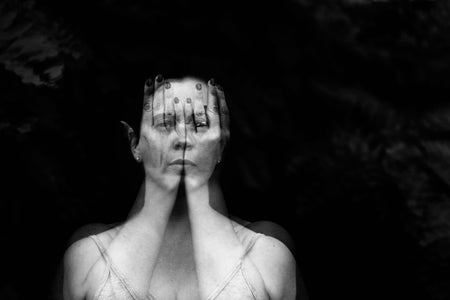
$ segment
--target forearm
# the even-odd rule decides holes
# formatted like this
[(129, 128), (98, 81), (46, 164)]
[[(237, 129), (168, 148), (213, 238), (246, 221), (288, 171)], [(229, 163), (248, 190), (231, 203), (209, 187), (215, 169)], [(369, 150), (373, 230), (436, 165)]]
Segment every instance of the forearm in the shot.
[(211, 208), (209, 204), (209, 191), (207, 186), (195, 190), (187, 191), (187, 197), (193, 244), (195, 261), (201, 294), (203, 298), (207, 297), (217, 284), (223, 281), (226, 276), (236, 264), (243, 253), (244, 249), (241, 244), (235, 232), (230, 219)]
[(125, 222), (118, 233), (114, 238), (108, 248), (108, 252), (117, 267), (129, 281), (138, 294), (145, 295), (148, 290), (152, 274), (155, 266), (169, 218), (172, 210), (176, 195), (176, 192), (168, 192), (160, 189), (147, 180), (145, 183), (145, 200), (143, 208), (134, 216)]

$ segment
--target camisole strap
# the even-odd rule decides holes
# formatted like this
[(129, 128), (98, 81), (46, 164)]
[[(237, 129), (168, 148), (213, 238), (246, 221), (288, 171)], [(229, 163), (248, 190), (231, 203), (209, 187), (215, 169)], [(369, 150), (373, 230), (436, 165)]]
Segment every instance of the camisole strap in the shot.
[(244, 226), (240, 224), (236, 223), (236, 225), (233, 224), (233, 228), (235, 232), (236, 233), (237, 233), (242, 230), (245, 226)]
[[(112, 262), (110, 257), (107, 252), (107, 250), (104, 246), (100, 239), (95, 235), (88, 236), (93, 239), (99, 250), (106, 263), (106, 267), (105, 274), (100, 287), (96, 294), (95, 298), (96, 300), (98, 294), (105, 284), (109, 273), (113, 272), (123, 286), (134, 300), (139, 300), (137, 295), (127, 282), (125, 278), (120, 271), (116, 268)], [(153, 300), (155, 299), (151, 294), (147, 294), (146, 297), (149, 300)]]
[(228, 284), (233, 278), (240, 269), (241, 269), (243, 260), (253, 247), (259, 237), (263, 236), (263, 234), (257, 233), (255, 233), (251, 238), (245, 249), (243, 254), (242, 255), (239, 259), (235, 266), (229, 273), (222, 282), (222, 283), (217, 286), (207, 298), (208, 300), (212, 300), (216, 298), (225, 288)]
[(105, 252), (106, 250), (99, 238), (95, 235), (91, 235), (88, 237), (93, 240), (106, 264), (104, 274), (102, 278), (101, 283), (94, 296), (94, 299), (97, 300), (101, 291), (105, 286), (109, 276), (110, 272), (110, 261), (108, 256), (105, 256)]
[(106, 262), (108, 260), (106, 256), (105, 258), (105, 253), (106, 249), (100, 239), (95, 235), (90, 235), (89, 238), (91, 238), (94, 242), (99, 250), (100, 254), (101, 252), (102, 258), (103, 256)]
[(249, 242), (246, 247), (243, 257), (245, 257), (248, 253), (252, 249), (258, 238), (259, 238), (265, 234), (255, 233), (251, 238)]

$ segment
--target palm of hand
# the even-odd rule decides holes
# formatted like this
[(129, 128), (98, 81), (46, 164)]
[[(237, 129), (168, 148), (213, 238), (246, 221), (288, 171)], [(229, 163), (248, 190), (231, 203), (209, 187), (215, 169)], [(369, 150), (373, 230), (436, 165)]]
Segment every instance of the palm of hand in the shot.
[[(163, 82), (162, 77), (158, 76), (155, 81), (155, 85), (147, 83), (144, 88), (144, 101), (139, 144), (136, 137), (132, 140), (132, 147), (135, 157), (142, 157), (146, 177), (165, 189), (172, 190), (177, 187), (183, 174), (187, 189), (196, 188), (205, 185), (211, 177), (216, 165), (220, 161), (222, 152), (229, 137), (229, 118), (223, 90), (215, 86), (212, 81), (203, 84), (186, 79), (180, 83)], [(170, 162), (177, 159), (190, 163), (183, 164), (182, 168), (174, 168)]]
[[(200, 127), (196, 127), (197, 120), (192, 123), (191, 130), (188, 130), (188, 140), (192, 140), (195, 148), (197, 148), (195, 152), (201, 158), (194, 160), (198, 163), (196, 168), (186, 168), (186, 177), (185, 179), (187, 188), (197, 188), (207, 183), (213, 172), (218, 162), (220, 162), (223, 150), (229, 138), (229, 121), (228, 112), (223, 91), (208, 83), (207, 100), (208, 105), (203, 109), (199, 109), (200, 105), (194, 102), (193, 108), (187, 105), (187, 110), (191, 111), (195, 119), (203, 119), (202, 113), (204, 113), (208, 125)], [(186, 152), (186, 158), (190, 158), (189, 149)]]

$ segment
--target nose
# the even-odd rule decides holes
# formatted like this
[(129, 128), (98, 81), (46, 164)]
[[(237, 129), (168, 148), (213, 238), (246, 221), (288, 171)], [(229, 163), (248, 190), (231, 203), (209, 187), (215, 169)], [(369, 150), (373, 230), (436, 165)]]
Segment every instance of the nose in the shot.
[(175, 127), (173, 133), (175, 136), (173, 141), (173, 145), (172, 145), (175, 150), (180, 150), (185, 151), (190, 149), (193, 147), (193, 143), (191, 133), (193, 125), (192, 120), (189, 115), (186, 117), (185, 107), (178, 101), (174, 100), (175, 104)]
[(193, 146), (193, 142), (191, 136), (186, 130), (181, 130), (183, 131), (175, 131), (172, 133), (176, 136), (174, 136), (172, 146), (174, 150), (190, 150)]

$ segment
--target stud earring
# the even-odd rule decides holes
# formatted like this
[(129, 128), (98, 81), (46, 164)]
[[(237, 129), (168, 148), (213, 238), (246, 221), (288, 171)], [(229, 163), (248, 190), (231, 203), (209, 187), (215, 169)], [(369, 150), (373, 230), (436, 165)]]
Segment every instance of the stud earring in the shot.
[(136, 158), (135, 158), (137, 162), (140, 162), (141, 161), (141, 157), (140, 156), (136, 156)]

